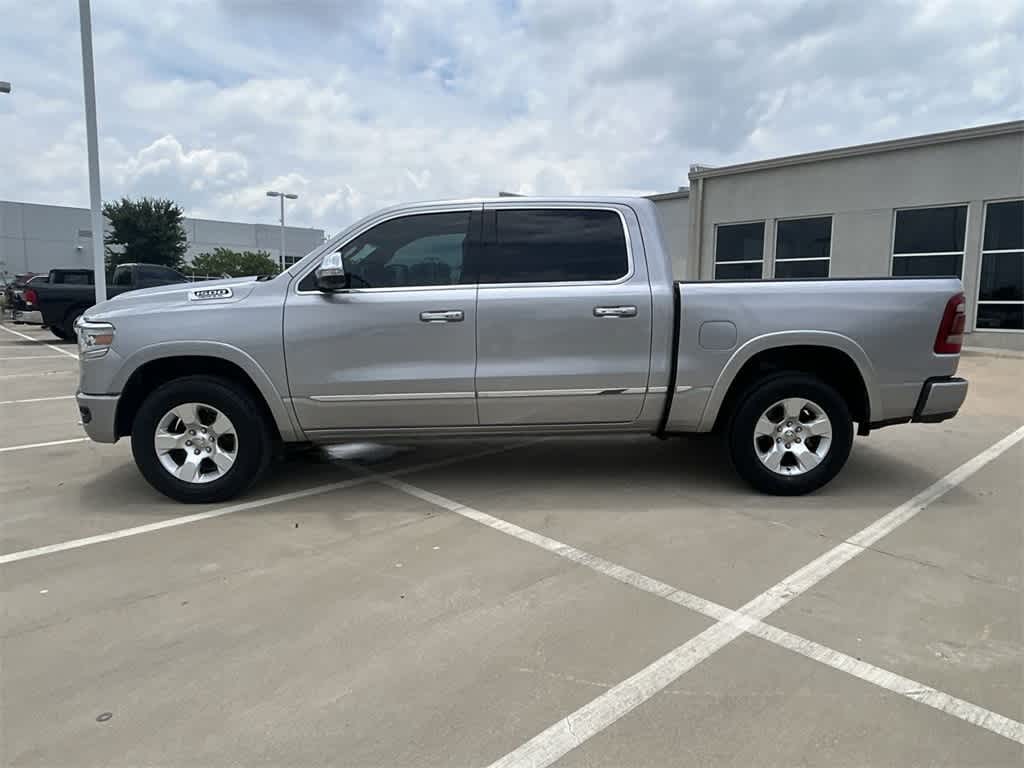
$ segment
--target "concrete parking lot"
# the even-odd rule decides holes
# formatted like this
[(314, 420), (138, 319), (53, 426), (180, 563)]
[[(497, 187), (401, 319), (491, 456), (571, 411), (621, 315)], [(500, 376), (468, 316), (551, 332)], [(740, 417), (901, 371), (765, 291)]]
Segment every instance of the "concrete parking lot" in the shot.
[(394, 446), (348, 445), (287, 461), (236, 504), (187, 508), (156, 495), (133, 468), (128, 441), (105, 447), (84, 440), (73, 398), (78, 366), (74, 348), (39, 330), (0, 327), (0, 568), (4, 601), (0, 712), (4, 766), (217, 766), (240, 765), (460, 766), (871, 765), (1020, 766), (1024, 760), (1024, 410), (1020, 398), (1024, 359), (965, 355), (960, 368), (973, 387), (961, 416), (944, 424), (895, 427), (858, 440), (844, 473), (820, 493), (795, 499), (758, 496), (739, 483), (715, 439), (461, 441)]

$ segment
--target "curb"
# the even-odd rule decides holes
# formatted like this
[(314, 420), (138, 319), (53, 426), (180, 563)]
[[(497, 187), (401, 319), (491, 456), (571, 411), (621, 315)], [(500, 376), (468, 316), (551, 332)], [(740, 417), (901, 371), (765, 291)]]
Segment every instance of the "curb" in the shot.
[(961, 354), (965, 356), (986, 356), (991, 357), (1024, 360), (1024, 351), (1013, 350), (998, 348), (976, 347), (963, 347)]

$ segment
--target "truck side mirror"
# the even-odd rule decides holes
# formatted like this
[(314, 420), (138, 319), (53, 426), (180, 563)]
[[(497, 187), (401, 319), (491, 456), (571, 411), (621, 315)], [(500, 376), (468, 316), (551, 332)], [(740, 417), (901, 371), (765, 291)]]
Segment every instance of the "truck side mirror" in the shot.
[(339, 252), (326, 254), (319, 267), (315, 271), (316, 287), (323, 292), (335, 292), (346, 290), (349, 286), (349, 278), (345, 271), (342, 257)]

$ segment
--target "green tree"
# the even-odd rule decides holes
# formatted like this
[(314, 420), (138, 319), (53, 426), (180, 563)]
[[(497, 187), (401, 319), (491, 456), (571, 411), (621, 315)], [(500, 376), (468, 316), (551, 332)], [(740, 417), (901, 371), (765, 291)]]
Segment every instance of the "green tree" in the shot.
[(144, 197), (136, 201), (125, 197), (118, 201), (104, 203), (103, 212), (110, 224), (110, 230), (105, 236), (107, 270), (113, 270), (118, 264), (138, 262), (158, 264), (178, 269), (182, 266), (187, 247), (187, 241), (183, 223), (183, 210), (171, 200)]
[(227, 248), (217, 247), (211, 252), (207, 252), (194, 257), (187, 269), (197, 274), (208, 275), (228, 275), (234, 277), (258, 275), (276, 275), (279, 271), (278, 265), (268, 252), (262, 251), (236, 251)]

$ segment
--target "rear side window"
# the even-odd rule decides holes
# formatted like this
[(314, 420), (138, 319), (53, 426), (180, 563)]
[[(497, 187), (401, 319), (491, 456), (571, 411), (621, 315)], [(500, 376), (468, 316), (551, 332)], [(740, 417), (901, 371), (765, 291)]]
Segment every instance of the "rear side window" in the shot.
[(626, 240), (622, 219), (617, 212), (608, 210), (499, 210), (495, 212), (494, 231), (489, 235), (480, 277), (480, 283), (524, 283), (612, 281), (627, 276), (629, 269)]
[(92, 274), (87, 272), (56, 272), (54, 283), (59, 283), (73, 285), (93, 285)]
[(168, 267), (153, 265), (146, 265), (137, 267), (138, 281), (143, 284), (156, 285), (172, 284), (179, 282), (184, 282), (185, 278), (175, 270)]

